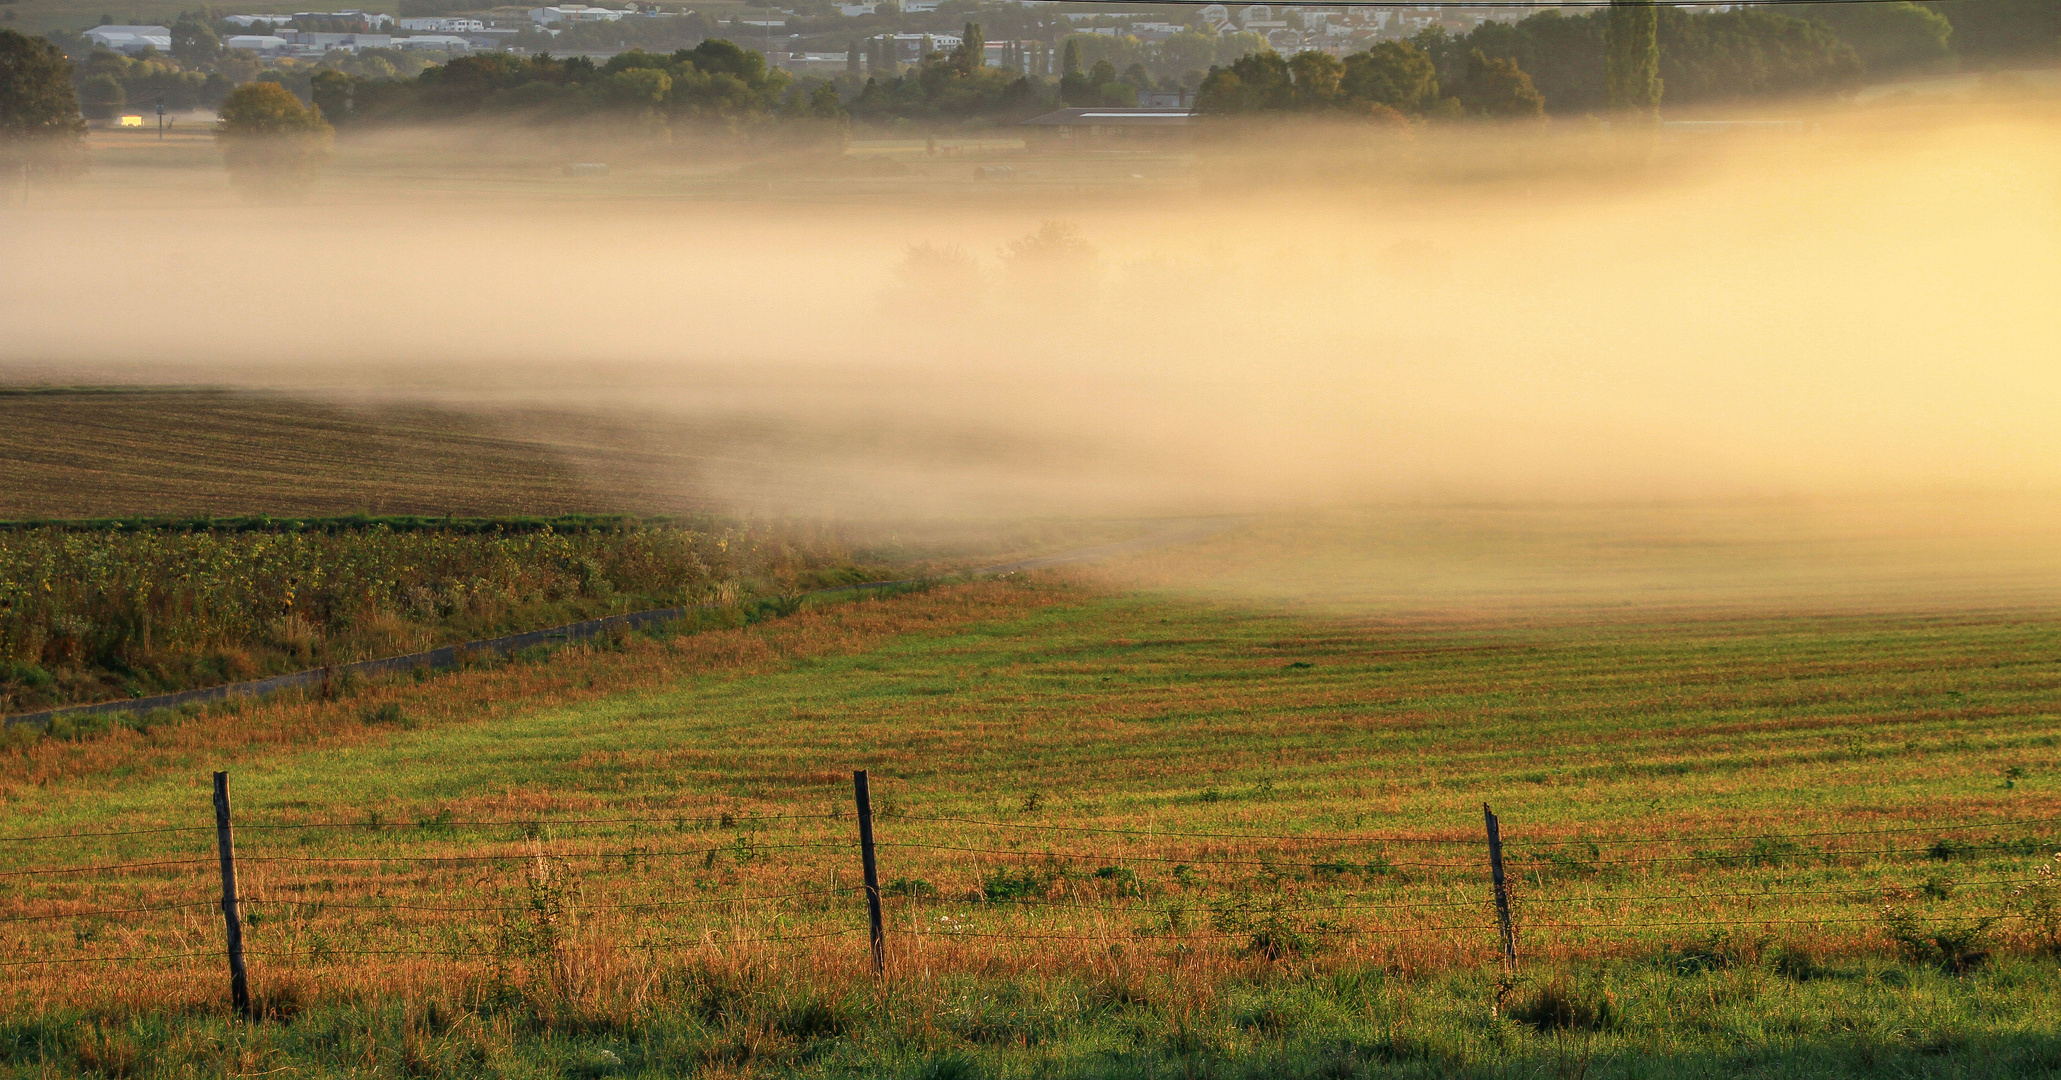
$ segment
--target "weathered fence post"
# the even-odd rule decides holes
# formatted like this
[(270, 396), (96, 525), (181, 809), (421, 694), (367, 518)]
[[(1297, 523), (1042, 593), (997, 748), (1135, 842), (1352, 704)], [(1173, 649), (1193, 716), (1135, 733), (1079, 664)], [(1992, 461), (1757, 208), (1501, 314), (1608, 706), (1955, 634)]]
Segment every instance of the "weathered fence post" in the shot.
[(855, 770), (854, 775), (855, 797), (859, 825), (864, 885), (869, 913), (873, 969), (877, 973), (884, 971), (884, 930), (875, 854), (868, 774), (866, 770)]
[(242, 927), (237, 889), (227, 772), (214, 772), (213, 777), (218, 849), (222, 882), (222, 908), (225, 921), (227, 955), (230, 967), (232, 1004), (246, 1019), (253, 1016), (242, 942)]
[(1484, 802), (1484, 811), (1494, 897), (1499, 919), (1504, 967), (1514, 970), (1516, 959), (1514, 936), (1509, 907), (1508, 894), (1503, 864), (1498, 820), (1488, 805)]

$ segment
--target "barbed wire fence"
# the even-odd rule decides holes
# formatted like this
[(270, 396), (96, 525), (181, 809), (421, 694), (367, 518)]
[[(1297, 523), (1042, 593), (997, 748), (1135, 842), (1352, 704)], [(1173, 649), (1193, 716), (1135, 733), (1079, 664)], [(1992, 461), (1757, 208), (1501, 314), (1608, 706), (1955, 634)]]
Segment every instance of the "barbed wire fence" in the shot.
[[(567, 900), (551, 868), (585, 863), (631, 875), (658, 865), (701, 876), (692, 893), (675, 877), (653, 899), (581, 899), (580, 914), (615, 918), (638, 935), (612, 944), (639, 952), (808, 948), (865, 934), (869, 969), (885, 973), (902, 937), (912, 946), (928, 941), (1109, 943), (1125, 938), (1222, 941), (1273, 959), (1330, 939), (1470, 938), (1492, 948), (1507, 977), (1515, 974), (1528, 937), (1635, 930), (1753, 930), (1884, 922), (1883, 905), (1920, 888), (1929, 895), (2025, 884), (2027, 877), (1930, 877), (1917, 886), (1891, 881), (1734, 889), (1616, 891), (1592, 886), (1667, 867), (1908, 869), (1913, 859), (1944, 863), (1972, 855), (2042, 859), (2054, 853), (2051, 816), (1809, 831), (1509, 839), (1486, 804), (1480, 835), (1391, 835), (1167, 829), (890, 812), (891, 835), (878, 837), (868, 772), (855, 771), (851, 812), (453, 819), (448, 813), (412, 821), (233, 821), (228, 773), (213, 774), (214, 823), (0, 835), (16, 854), (93, 841), (184, 846), (158, 856), (0, 869), (14, 897), (0, 969), (223, 961), (233, 1008), (254, 1019), (250, 961), (321, 964), (368, 958), (492, 959), (498, 947), (469, 915), (547, 931)], [(187, 919), (186, 948), (107, 953), (86, 949), (104, 923), (168, 915)], [(790, 869), (817, 881), (767, 890), (737, 874), (732, 885), (708, 883), (721, 859), (741, 870), (778, 858), (834, 858)], [(735, 834), (717, 843), (570, 844), (559, 840), (568, 830), (625, 827), (666, 838), (705, 829)], [(1202, 903), (1149, 897), (1135, 867), (1150, 867), (1207, 898)], [(386, 942), (342, 941), (319, 921), (339, 913), (367, 917)], [(907, 870), (982, 871), (977, 887), (952, 896)], [(325, 835), (355, 834), (397, 851), (345, 854), (313, 852)], [(479, 831), (510, 833), (455, 854), (422, 854), (418, 845)], [(507, 880), (514, 869), (522, 891), (499, 902), (463, 903), (466, 891)], [(1366, 896), (1371, 883), (1401, 881), (1438, 888), (1440, 897)], [(292, 841), (299, 851), (238, 852), (236, 832)], [(1784, 915), (1787, 900), (1840, 908), (1876, 904), (1865, 914)], [(278, 867), (302, 878), (249, 891), (244, 874)], [(55, 952), (45, 929), (73, 925), (74, 949)], [(1212, 872), (1245, 873), (1242, 887), (1210, 889)], [(202, 945), (208, 910), (219, 913), (217, 944)], [(1625, 914), (1655, 904), (1673, 905), (1664, 920)], [(980, 913), (1018, 915), (1012, 926), (982, 925)], [(1546, 895), (1558, 881), (1584, 884), (1576, 895)], [(934, 835), (952, 830), (991, 838), (977, 843)], [(1719, 917), (1725, 903), (1754, 910)]]

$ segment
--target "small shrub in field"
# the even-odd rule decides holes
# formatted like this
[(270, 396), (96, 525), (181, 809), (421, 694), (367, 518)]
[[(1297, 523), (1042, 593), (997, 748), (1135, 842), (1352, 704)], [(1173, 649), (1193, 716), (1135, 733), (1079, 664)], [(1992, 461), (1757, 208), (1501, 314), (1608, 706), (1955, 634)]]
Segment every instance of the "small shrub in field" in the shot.
[(1665, 956), (1664, 965), (1680, 976), (1720, 970), (1753, 963), (1766, 947), (1765, 939), (1735, 937), (1730, 931), (1714, 930), (1695, 943), (1670, 950)]
[(1812, 953), (1805, 949), (1794, 945), (1783, 945), (1770, 953), (1769, 966), (1776, 974), (1791, 981), (1800, 983), (1823, 977), (1827, 972)]
[(1765, 836), (1756, 838), (1743, 848), (1731, 851), (1700, 849), (1692, 852), (1692, 857), (1726, 867), (1756, 867), (1781, 865), (1805, 853), (1802, 846), (1786, 838)]
[(775, 1030), (788, 1037), (806, 1041), (835, 1038), (847, 1033), (853, 1025), (849, 1014), (840, 1003), (834, 1002), (809, 994), (786, 1003), (774, 1018), (773, 1025)]
[(1881, 909), (1881, 919), (1887, 936), (1909, 960), (1937, 967), (1948, 974), (1961, 975), (1974, 970), (1989, 959), (1991, 930), (1999, 920), (1993, 917), (1964, 921), (1947, 921), (1936, 924), (1930, 923), (1906, 905), (1893, 903)]
[(1046, 877), (1035, 870), (1013, 871), (1007, 868), (997, 868), (983, 878), (981, 888), (982, 897), (989, 902), (1004, 902), (1035, 897), (1043, 894), (1048, 884)]
[(2032, 879), (2016, 890), (2015, 896), (2036, 950), (2048, 954), (2061, 953), (2061, 852), (2057, 852), (2052, 858), (2035, 868)]
[(935, 899), (939, 892), (932, 883), (924, 879), (898, 877), (885, 884), (881, 889), (885, 895), (905, 897), (912, 899)]
[(1581, 990), (1568, 978), (1560, 976), (1543, 985), (1532, 995), (1510, 1010), (1510, 1017), (1541, 1032), (1574, 1030), (1597, 1031), (1615, 1026), (1618, 1016), (1614, 1001), (1608, 994), (1592, 994)]
[(1093, 875), (1096, 879), (1110, 883), (1118, 896), (1137, 896), (1143, 894), (1136, 873), (1126, 868), (1106, 866), (1096, 870)]
[(391, 702), (367, 708), (360, 713), (360, 721), (369, 726), (388, 726), (411, 730), (419, 726), (412, 718), (408, 717), (400, 704)]
[(1292, 912), (1283, 908), (1281, 898), (1275, 895), (1262, 905), (1247, 897), (1219, 901), (1211, 906), (1213, 922), (1218, 931), (1232, 937), (1245, 937), (1245, 954), (1269, 960), (1278, 960), (1302, 956), (1316, 951), (1318, 939)]
[(1592, 842), (1577, 841), (1573, 844), (1549, 850), (1543, 854), (1532, 856), (1540, 864), (1533, 872), (1541, 879), (1594, 877), (1598, 872), (1602, 854), (1599, 846)]

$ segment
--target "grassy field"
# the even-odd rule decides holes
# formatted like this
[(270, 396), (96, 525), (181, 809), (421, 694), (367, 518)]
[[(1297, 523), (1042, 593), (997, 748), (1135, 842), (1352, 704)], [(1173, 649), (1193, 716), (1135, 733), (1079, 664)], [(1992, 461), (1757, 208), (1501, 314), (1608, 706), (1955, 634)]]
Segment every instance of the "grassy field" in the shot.
[[(142, 731), (23, 744), (8, 752), (0, 833), (65, 836), (0, 848), (12, 990), (0, 1055), (7, 1075), (297, 1072), (302, 1075), (1432, 1076), (2043, 1075), (2057, 1067), (2054, 891), (2038, 873), (2054, 854), (2060, 623), (2050, 606), (1636, 613), (1558, 610), (1515, 617), (1315, 611), (1251, 599), (1258, 528), (1132, 572), (1216, 566), (1209, 589), (1043, 578), (947, 586), (709, 634), (642, 636), (315, 701), (282, 700)], [(244, 1029), (223, 1008), (206, 771), (232, 772), (256, 991), (277, 1019)], [(887, 894), (887, 976), (868, 975), (848, 770), (871, 769)], [(1479, 813), (1485, 800), (1501, 815), (1522, 963), (1500, 980)], [(23, 870), (136, 863), (119, 871), (24, 875)], [(44, 964), (79, 956), (163, 959)]]

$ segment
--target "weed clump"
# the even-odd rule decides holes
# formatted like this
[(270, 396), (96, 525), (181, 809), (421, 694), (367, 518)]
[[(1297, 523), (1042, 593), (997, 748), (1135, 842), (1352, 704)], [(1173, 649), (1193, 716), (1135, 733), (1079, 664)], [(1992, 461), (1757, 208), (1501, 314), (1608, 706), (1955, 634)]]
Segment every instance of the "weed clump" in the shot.
[(1583, 991), (1565, 976), (1559, 976), (1546, 983), (1508, 1012), (1511, 1018), (1541, 1032), (1568, 1031), (1599, 1031), (1614, 1027), (1619, 1020), (1615, 1000), (1607, 993), (1596, 994)]
[(1930, 923), (1907, 905), (1893, 902), (1882, 909), (1881, 918), (1885, 932), (1901, 953), (1911, 961), (1935, 967), (1951, 975), (1965, 975), (1983, 965), (1991, 956), (1990, 939), (1992, 929), (1999, 920), (1995, 917)]
[(1049, 878), (1035, 869), (1013, 871), (1007, 868), (997, 868), (986, 875), (981, 881), (980, 898), (990, 903), (1018, 901), (1043, 896), (1049, 886)]
[(2021, 913), (2025, 918), (2035, 951), (2046, 954), (2061, 954), (2061, 852), (2057, 852), (2052, 858), (2035, 868), (2032, 880), (2015, 890), (2015, 896)]
[(1786, 943), (1769, 953), (1769, 967), (1778, 976), (1800, 984), (1827, 976), (1829, 972), (1808, 949)]
[(926, 879), (901, 877), (888, 881), (882, 888), (883, 895), (905, 897), (911, 899), (935, 899), (938, 895), (938, 891), (934, 885)]
[(400, 704), (390, 702), (360, 710), (359, 718), (362, 723), (368, 726), (395, 727), (410, 731), (420, 726), (414, 718), (408, 716)]

